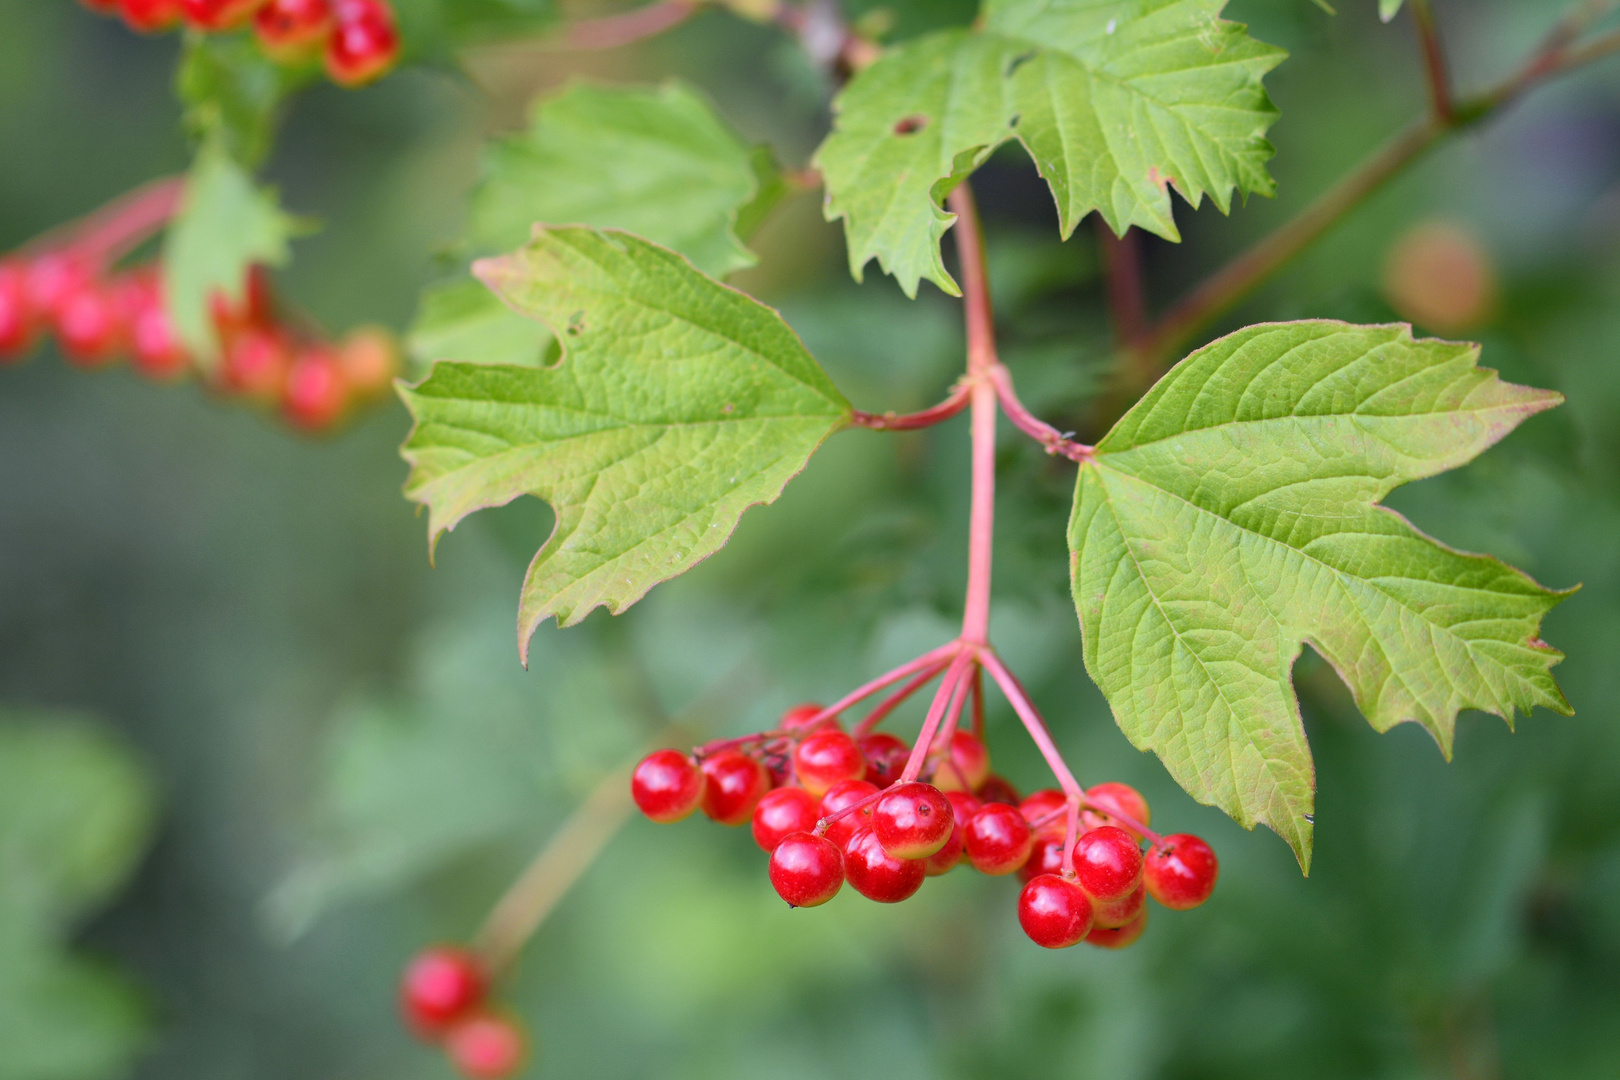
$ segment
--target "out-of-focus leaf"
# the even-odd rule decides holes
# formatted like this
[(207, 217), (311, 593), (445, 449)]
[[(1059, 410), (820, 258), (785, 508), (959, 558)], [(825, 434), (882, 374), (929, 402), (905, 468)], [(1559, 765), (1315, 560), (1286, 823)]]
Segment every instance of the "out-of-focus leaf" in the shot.
[(201, 147), (189, 174), (178, 215), (168, 230), (163, 255), (165, 289), (170, 315), (182, 339), (201, 362), (208, 365), (217, 359), (218, 344), (211, 325), (210, 302), (216, 292), (239, 304), (243, 298), (249, 268), (256, 263), (278, 266), (287, 262), (289, 239), (304, 228), (300, 222), (282, 210), (273, 191), (258, 186), (249, 173), (231, 157), (220, 139), (210, 140)]
[(1120, 727), (1138, 748), (1154, 750), (1189, 794), (1224, 810), (1246, 827), (1265, 822), (1285, 838), (1308, 870), (1314, 814), (1314, 771), (1290, 674), (1305, 641), (1338, 670), (1367, 720), (1380, 732), (1406, 720), (1422, 723), (1449, 757), (1457, 711), (1473, 707), (1507, 718), (1538, 706), (1571, 712), (1549, 670), (1563, 655), (1539, 639), (1540, 618), (1564, 597), (1492, 557), (1455, 552), (1376, 504), (1396, 486), (1464, 465), (1531, 415), (1559, 404), (1561, 395), (1502, 382), (1476, 365), (1478, 346), (1412, 339), (1410, 328), (1317, 321), (1254, 326), (1208, 345), (1177, 365), (1109, 432), (1080, 470), (1070, 531), (1073, 595), (1083, 630), (1086, 667), (1106, 695)]
[(923, 277), (955, 295), (959, 290), (940, 259), (939, 240), (955, 219), (942, 208), (945, 197), (1000, 144), (1015, 137), (1023, 143), (1054, 194), (1064, 238), (1094, 209), (1120, 234), (1134, 224), (1172, 240), (1179, 239), (1168, 194), (1172, 186), (1196, 208), (1207, 193), (1224, 214), (1234, 192), (1270, 194), (1274, 185), (1264, 166), (1273, 151), (1263, 135), (1276, 116), (1260, 80), (1285, 54), (1248, 36), (1242, 25), (1220, 19), (1223, 0), (985, 0), (982, 32), (944, 31), (904, 44), (859, 74), (835, 101), (835, 127), (815, 156), (826, 181), (828, 220), (844, 219), (851, 271), (857, 279), (873, 257), (912, 296)]
[(1403, 4), (1403, 0), (1379, 0), (1379, 12), (1381, 20), (1386, 23), (1390, 22), (1400, 10)]
[(488, 154), (485, 179), (473, 197), (469, 239), (481, 251), (505, 251), (524, 243), (535, 223), (581, 224), (626, 230), (685, 255), (703, 272), (720, 277), (757, 261), (737, 236), (738, 213), (774, 181), (775, 171), (740, 140), (697, 92), (674, 81), (658, 88), (611, 88), (578, 83), (539, 103), (529, 130), (495, 144)]
[(515, 313), (479, 281), (470, 277), (434, 285), (422, 293), (418, 312), (405, 341), (410, 356), (423, 372), (437, 359), (464, 359), (487, 364), (538, 367), (545, 362), (553, 337), (543, 324)]
[(428, 380), (402, 393), (416, 423), (402, 451), (412, 468), (406, 495), (428, 507), (433, 540), (468, 514), (530, 493), (549, 502), (556, 513), (556, 530), (529, 565), (518, 615), (520, 652), (545, 618), (571, 626), (600, 604), (617, 613), (641, 598), (652, 585), (683, 572), (724, 545), (747, 506), (774, 501), (825, 438), (849, 422), (850, 406), (776, 312), (700, 273), (676, 253), (624, 233), (576, 227), (537, 227), (532, 242), (514, 254), (480, 263), (480, 275), (515, 309), (547, 323), (564, 347), (559, 364), (542, 370), (439, 362)]
[(63, 953), (61, 940), (75, 920), (108, 898), (129, 877), (150, 838), (155, 802), (149, 779), (124, 745), (79, 718), (0, 712), (0, 1080), (99, 1080), (124, 1074), (148, 1039), (148, 1022), (137, 993), (123, 978), (99, 965)]
[(528, 35), (540, 35), (557, 24), (558, 14), (556, 0), (392, 0), (405, 46), (410, 55), (449, 62), (461, 46)]
[(183, 106), (183, 120), (190, 134), (200, 142), (218, 141), (239, 161), (251, 165), (261, 162), (272, 144), (280, 105), (289, 93), (311, 80), (312, 68), (279, 64), (269, 59), (251, 36), (194, 35), (187, 38), (176, 74), (176, 89)]

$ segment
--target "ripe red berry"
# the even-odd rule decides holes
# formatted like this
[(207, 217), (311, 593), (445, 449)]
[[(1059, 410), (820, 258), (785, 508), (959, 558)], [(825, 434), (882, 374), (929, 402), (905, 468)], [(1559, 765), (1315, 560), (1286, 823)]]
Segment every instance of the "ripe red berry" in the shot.
[[(876, 794), (879, 789), (864, 780), (847, 780), (833, 787), (821, 799), (819, 810), (820, 818), (827, 818)], [(856, 830), (871, 823), (871, 806), (864, 809), (841, 817), (829, 825), (825, 835), (842, 848)]]
[(159, 299), (138, 309), (130, 316), (129, 332), (133, 366), (144, 375), (154, 379), (168, 379), (178, 377), (190, 368), (190, 355), (175, 332), (166, 308)]
[(976, 869), (991, 875), (1001, 875), (1015, 872), (1029, 859), (1033, 846), (1033, 835), (1017, 808), (1004, 804), (985, 804), (968, 821), (964, 830), (964, 842), (966, 853)]
[(348, 388), (338, 361), (332, 352), (322, 347), (303, 351), (294, 360), (287, 373), (282, 402), (282, 412), (285, 419), (293, 425), (308, 431), (317, 431), (329, 428), (341, 418), (348, 404)]
[(804, 738), (794, 752), (795, 773), (801, 785), (813, 795), (820, 797), (841, 781), (861, 778), (866, 772), (866, 763), (854, 741), (847, 734), (837, 730), (819, 730)]
[(264, 0), (179, 0), (180, 15), (189, 25), (197, 29), (214, 32), (232, 29), (245, 24)]
[(332, 81), (347, 87), (359, 86), (381, 77), (399, 58), (400, 40), (392, 9), (384, 0), (336, 0), (334, 7), (335, 24), (327, 43), (326, 68)]
[(768, 871), (771, 882), (778, 894), (792, 907), (813, 907), (828, 902), (840, 889), (844, 880), (844, 859), (837, 846), (829, 839), (806, 832), (797, 832), (784, 837), (772, 852)]
[(268, 56), (282, 62), (299, 62), (314, 56), (324, 43), (333, 26), (333, 14), (330, 0), (268, 0), (254, 14), (254, 28), (262, 48)]
[(757, 844), (767, 852), (773, 852), (782, 839), (791, 833), (810, 832), (815, 828), (820, 815), (818, 801), (803, 789), (795, 787), (781, 787), (770, 791), (761, 797), (752, 815), (752, 835)]
[(1140, 885), (1124, 898), (1108, 903), (1094, 902), (1094, 925), (1104, 928), (1120, 928), (1133, 921), (1141, 912), (1145, 904), (1146, 890), (1144, 885)]
[(406, 1020), (415, 1032), (424, 1037), (433, 1037), (481, 1003), (487, 990), (487, 980), (479, 960), (468, 950), (453, 946), (438, 946), (423, 951), (413, 958), (404, 972), (400, 987), (400, 1004)]
[(1047, 831), (1036, 831), (1032, 852), (1027, 862), (1018, 871), (1019, 879), (1026, 882), (1042, 874), (1060, 874), (1062, 869), (1062, 861), (1065, 839), (1064, 830), (1060, 828), (1054, 833)]
[(1092, 829), (1104, 824), (1111, 824), (1125, 829), (1139, 840), (1144, 839), (1134, 828), (1115, 818), (1107, 811), (1114, 811), (1134, 819), (1139, 824), (1145, 826), (1150, 825), (1150, 809), (1145, 799), (1132, 786), (1119, 782), (1106, 782), (1087, 789), (1085, 794), (1088, 800), (1098, 805), (1102, 809), (1083, 811), (1083, 824), (1086, 829)]
[(850, 884), (865, 897), (881, 903), (897, 903), (910, 897), (920, 888), (927, 870), (921, 860), (898, 859), (886, 851), (870, 827), (861, 827), (849, 838), (844, 849), (845, 874)]
[(1042, 789), (1032, 793), (1018, 804), (1021, 814), (1038, 835), (1062, 835), (1066, 829), (1065, 817), (1061, 812), (1065, 809), (1067, 801), (1063, 793), (1055, 789)]
[(925, 875), (930, 877), (945, 874), (958, 865), (964, 853), (964, 845), (962, 829), (958, 821), (953, 827), (944, 845), (937, 851), (924, 859)]
[(31, 316), (34, 320), (44, 322), (53, 321), (62, 302), (91, 280), (93, 275), (89, 266), (83, 259), (71, 253), (60, 251), (48, 251), (34, 258), (27, 264), (25, 274), (25, 293)]
[(226, 347), (219, 374), (220, 381), (226, 389), (261, 402), (275, 401), (282, 396), (291, 360), (288, 347), (279, 335), (265, 329), (247, 328), (236, 334)]
[(880, 788), (885, 788), (899, 781), (912, 749), (903, 741), (890, 733), (874, 732), (860, 738), (857, 744), (866, 762), (865, 779)]
[(514, 1075), (521, 1067), (527, 1055), (527, 1038), (521, 1025), (509, 1016), (485, 1012), (473, 1015), (457, 1023), (445, 1035), (445, 1051), (453, 1067), (470, 1080), (503, 1080)]
[(123, 20), (130, 29), (143, 33), (157, 33), (171, 28), (180, 18), (180, 0), (121, 0), (120, 6)]
[(1147, 923), (1147, 911), (1145, 907), (1132, 921), (1118, 928), (1107, 928), (1095, 925), (1085, 939), (1088, 944), (1110, 949), (1120, 949), (1133, 945), (1141, 936)]
[(949, 757), (935, 768), (934, 783), (942, 790), (963, 790), (974, 791), (986, 782), (990, 774), (990, 758), (988, 750), (980, 739), (969, 732), (957, 731), (952, 734)]
[(0, 362), (21, 356), (33, 343), (35, 327), (26, 289), (26, 270), (19, 261), (0, 261)]
[[(797, 732), (807, 728), (811, 720), (820, 714), (823, 708), (820, 704), (807, 702), (791, 707), (782, 714), (777, 727), (784, 732)], [(817, 726), (819, 728), (840, 728), (837, 718), (833, 717), (826, 720)]]
[(125, 341), (126, 329), (119, 305), (111, 289), (100, 282), (92, 280), (80, 285), (61, 298), (55, 309), (55, 325), (58, 343), (66, 359), (80, 366), (89, 367), (100, 366), (114, 360)]
[(900, 859), (924, 859), (940, 850), (950, 838), (954, 824), (953, 808), (943, 793), (930, 785), (912, 781), (889, 790), (874, 806), (872, 816), (872, 829), (885, 850)]
[(705, 776), (692, 759), (673, 749), (663, 749), (651, 753), (638, 764), (632, 775), (631, 786), (632, 797), (643, 813), (654, 822), (670, 823), (684, 819), (696, 809), (704, 797)]
[(710, 818), (723, 825), (736, 826), (749, 822), (758, 803), (771, 786), (769, 774), (757, 760), (739, 750), (727, 750), (706, 758), (700, 764), (707, 781), (702, 799), (703, 812)]
[(999, 802), (1017, 806), (1020, 801), (1020, 796), (1016, 788), (1007, 780), (998, 774), (991, 773), (984, 783), (974, 792), (983, 802)]
[(1149, 849), (1145, 862), (1145, 878), (1148, 891), (1163, 906), (1177, 910), (1190, 909), (1203, 903), (1211, 894), (1218, 878), (1218, 862), (1212, 849), (1200, 838), (1186, 834), (1173, 834), (1163, 838)]
[(1025, 886), (1018, 900), (1018, 919), (1025, 932), (1036, 944), (1052, 949), (1069, 947), (1084, 939), (1092, 928), (1093, 910), (1091, 901), (1077, 884), (1052, 874), (1043, 874), (1032, 878)]
[(1079, 883), (1092, 898), (1103, 904), (1125, 898), (1141, 883), (1143, 872), (1143, 859), (1137, 843), (1127, 832), (1115, 826), (1103, 826), (1084, 833), (1075, 845), (1073, 863)]

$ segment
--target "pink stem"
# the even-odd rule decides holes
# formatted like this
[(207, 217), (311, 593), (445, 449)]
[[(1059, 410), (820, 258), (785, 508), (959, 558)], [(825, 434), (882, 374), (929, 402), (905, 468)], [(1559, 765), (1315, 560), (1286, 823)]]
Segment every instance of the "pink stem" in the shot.
[(1048, 454), (1061, 455), (1078, 462), (1085, 462), (1093, 456), (1094, 447), (1076, 442), (1031, 414), (1016, 395), (1008, 370), (998, 362), (988, 373), (1003, 410), (1015, 426), (1044, 446)]
[(928, 755), (935, 734), (951, 698), (971, 661), (971, 654), (964, 650), (954, 659), (933, 699), (923, 725), (899, 782), (908, 783), (916, 780)]
[(806, 727), (816, 726), (887, 687), (930, 666), (943, 659), (949, 659), (959, 654), (963, 647), (962, 642), (953, 640), (863, 685), (815, 715), (806, 723)]
[(892, 412), (877, 414), (854, 410), (850, 419), (854, 425), (875, 430), (914, 430), (934, 425), (953, 417), (968, 406), (970, 398), (970, 385), (964, 380), (957, 385), (943, 402), (926, 410), (909, 414), (896, 414)]
[(972, 715), (973, 733), (982, 742), (984, 738), (984, 702), (982, 666), (976, 666), (973, 675), (973, 708)]
[(1085, 794), (1057, 749), (1040, 715), (1017, 680), (993, 652), (986, 650), (981, 653), (981, 661), (1007, 697), (1052, 770), (1067, 798), (1066, 831), (1062, 871), (1066, 877), (1073, 874), (1072, 849), (1079, 832), (1079, 808)]
[(680, 24), (698, 12), (703, 5), (697, 0), (662, 0), (656, 3), (619, 14), (579, 21), (568, 27), (558, 43), (561, 47), (572, 50), (593, 51), (616, 48), (659, 34)]
[(935, 677), (948, 666), (949, 661), (944, 661), (922, 671), (909, 683), (872, 710), (852, 731), (852, 737), (858, 740), (868, 734), (903, 702), (907, 700), (920, 688)]
[(951, 740), (957, 729), (959, 719), (971, 690), (973, 676), (977, 674), (978, 668), (975, 663), (972, 674), (965, 674), (959, 679), (946, 713), (945, 718), (934, 741), (934, 752), (941, 754), (949, 760)]
[(123, 195), (76, 222), (52, 230), (25, 245), (30, 249), (70, 247), (95, 264), (105, 265), (116, 261), (172, 219), (178, 209), (184, 188), (184, 177), (172, 176), (149, 182)]
[(995, 479), (996, 390), (986, 376), (998, 363), (995, 347), (993, 317), (983, 243), (977, 209), (969, 183), (964, 181), (949, 195), (949, 207), (957, 216), (955, 227), (962, 276), (967, 344), (967, 377), (971, 385), (972, 429), (972, 484), (969, 541), (968, 582), (964, 610), (962, 640), (975, 644), (987, 644), (994, 526)]

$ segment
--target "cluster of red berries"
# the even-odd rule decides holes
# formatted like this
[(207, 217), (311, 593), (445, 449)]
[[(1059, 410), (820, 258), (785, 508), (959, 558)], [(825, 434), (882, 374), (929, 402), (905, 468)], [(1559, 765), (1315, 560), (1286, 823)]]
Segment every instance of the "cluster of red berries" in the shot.
[(408, 965), (400, 982), (400, 1005), (408, 1026), (419, 1038), (441, 1045), (454, 1068), (471, 1080), (502, 1080), (517, 1072), (528, 1055), (528, 1039), (521, 1023), (508, 1013), (492, 1008), (488, 1001), (489, 979), (481, 960), (469, 950), (454, 946), (437, 946), (420, 952)]
[(133, 30), (151, 34), (183, 25), (193, 30), (214, 33), (241, 29), (250, 23), (265, 54), (281, 64), (302, 65), (323, 58), (330, 79), (343, 86), (359, 86), (380, 77), (396, 63), (400, 54), (400, 37), (394, 12), (388, 0), (83, 0), (86, 6), (108, 15), (119, 15)]
[[(1085, 942), (1111, 949), (1136, 942), (1145, 927), (1147, 895), (1173, 910), (1195, 907), (1211, 895), (1219, 871), (1215, 855), (1204, 841), (1189, 835), (1160, 836), (1148, 830), (1149, 807), (1138, 791), (1122, 783), (1099, 784), (1071, 801), (1062, 791), (1046, 789), (1022, 799), (1006, 780), (991, 772), (989, 752), (979, 737), (961, 730), (944, 737), (914, 766), (911, 746), (887, 732), (850, 735), (818, 705), (801, 705), (784, 714), (777, 730), (709, 746), (691, 755), (660, 749), (643, 760), (632, 774), (632, 798), (654, 822), (679, 821), (700, 807), (708, 817), (727, 826), (751, 822), (754, 839), (770, 855), (769, 877), (778, 894), (793, 907), (813, 907), (831, 900), (846, 882), (871, 900), (893, 904), (914, 895), (927, 877), (946, 873), (964, 861), (987, 875), (1019, 874), (1025, 885), (1017, 906), (1020, 924), (1035, 943), (1054, 949)], [(906, 776), (928, 774), (931, 784)]]
[[(125, 357), (139, 373), (156, 380), (178, 379), (194, 370), (194, 360), (175, 332), (166, 307), (161, 274), (155, 263), (115, 272), (68, 246), (0, 259), (0, 364), (26, 356), (43, 332), (52, 332), (63, 356), (76, 366), (99, 369)], [(398, 369), (398, 349), (388, 332), (367, 327), (352, 332), (340, 342), (327, 342), (277, 319), (266, 275), (257, 269), (250, 275), (244, 302), (236, 305), (216, 296), (213, 315), (222, 355), (212, 377), (215, 389), (253, 404), (277, 407), (288, 422), (306, 430), (326, 430), (342, 419), (356, 402), (384, 393)]]

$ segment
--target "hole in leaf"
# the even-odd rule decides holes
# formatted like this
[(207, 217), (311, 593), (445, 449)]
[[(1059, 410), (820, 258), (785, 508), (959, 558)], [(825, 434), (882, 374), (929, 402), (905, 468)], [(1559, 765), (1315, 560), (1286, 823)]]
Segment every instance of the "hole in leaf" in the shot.
[(927, 127), (929, 121), (929, 117), (919, 114), (904, 117), (894, 125), (894, 134), (898, 136), (906, 136), (917, 133)]

